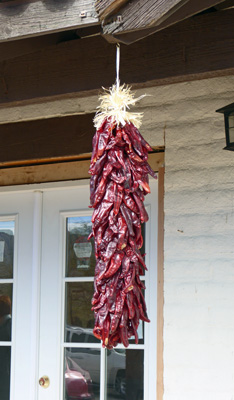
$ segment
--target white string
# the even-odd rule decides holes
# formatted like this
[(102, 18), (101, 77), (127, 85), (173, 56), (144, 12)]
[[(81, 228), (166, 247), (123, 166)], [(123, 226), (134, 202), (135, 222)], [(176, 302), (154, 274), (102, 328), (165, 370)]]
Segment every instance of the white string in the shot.
[(120, 66), (120, 45), (119, 42), (116, 46), (116, 87), (118, 91), (120, 84), (119, 72)]

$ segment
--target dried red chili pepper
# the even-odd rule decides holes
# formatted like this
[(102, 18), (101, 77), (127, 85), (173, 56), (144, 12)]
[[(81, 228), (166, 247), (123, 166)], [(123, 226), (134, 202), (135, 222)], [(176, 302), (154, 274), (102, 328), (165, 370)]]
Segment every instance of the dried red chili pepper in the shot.
[(90, 202), (94, 210), (92, 220), (93, 225), (92, 234), (95, 240), (95, 252), (97, 260), (95, 271), (94, 293), (92, 301), (95, 319), (94, 335), (101, 340), (104, 346), (110, 349), (120, 343), (127, 347), (130, 339), (134, 334), (136, 343), (138, 343), (138, 336), (137, 331), (140, 319), (149, 323), (144, 297), (142, 291), (145, 287), (140, 278), (146, 266), (142, 255), (139, 250), (144, 245), (140, 225), (148, 220), (148, 215), (144, 206), (144, 196), (150, 192), (148, 180), (148, 173), (155, 178), (156, 175), (147, 162), (148, 151), (152, 150), (132, 123), (127, 123), (123, 126), (114, 121), (106, 119), (97, 131), (93, 140), (93, 152), (89, 171), (92, 175), (90, 183)]

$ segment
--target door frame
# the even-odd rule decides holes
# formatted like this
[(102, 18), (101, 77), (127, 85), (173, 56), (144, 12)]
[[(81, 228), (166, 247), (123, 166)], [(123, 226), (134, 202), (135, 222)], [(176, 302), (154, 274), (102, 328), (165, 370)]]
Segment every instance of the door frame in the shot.
[[(164, 198), (164, 167), (160, 166), (158, 176), (158, 259), (158, 271), (157, 288), (158, 292), (157, 313), (157, 336), (155, 339), (157, 342), (157, 400), (162, 400), (163, 396), (163, 327), (163, 287), (164, 283), (163, 268), (164, 260), (163, 262), (164, 214), (163, 200)], [(0, 186), (0, 193), (9, 193), (35, 192), (36, 196), (35, 203), (40, 203), (41, 201), (42, 192), (58, 190), (62, 188), (73, 188), (83, 184), (89, 184), (89, 179), (78, 179), (80, 180), (68, 181), (60, 181), (40, 183), (33, 183), (28, 185)], [(34, 269), (34, 281), (35, 293), (34, 297), (35, 301), (35, 311), (37, 310), (38, 304), (38, 297), (40, 288), (38, 286), (38, 281), (40, 284), (40, 273), (39, 269), (40, 261), (40, 255), (35, 250), (33, 267)], [(39, 220), (42, 221), (40, 213), (35, 210), (39, 208), (35, 204), (34, 213), (37, 224), (36, 222), (34, 229), (38, 229), (38, 235), (34, 238), (37, 248), (40, 248), (41, 244), (41, 228)], [(35, 391), (35, 382), (37, 385), (38, 378), (38, 374), (35, 369), (31, 387), (32, 400), (37, 399), (37, 391)], [(35, 317), (34, 326), (34, 330), (38, 332), (38, 322)], [(36, 351), (35, 354), (34, 365), (38, 365), (38, 355)], [(38, 348), (37, 343), (38, 340), (35, 335), (34, 345), (35, 351)], [(31, 370), (31, 375), (34, 373)]]

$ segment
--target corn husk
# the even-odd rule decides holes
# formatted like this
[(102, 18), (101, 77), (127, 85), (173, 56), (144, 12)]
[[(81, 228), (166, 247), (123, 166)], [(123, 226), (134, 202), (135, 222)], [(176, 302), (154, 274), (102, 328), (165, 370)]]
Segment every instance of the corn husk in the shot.
[(135, 113), (130, 111), (130, 107), (135, 105), (139, 101), (147, 95), (143, 95), (137, 98), (134, 97), (135, 93), (132, 92), (130, 87), (124, 84), (119, 87), (115, 84), (111, 88), (107, 89), (103, 88), (104, 92), (99, 96), (100, 104), (97, 108), (96, 114), (94, 118), (94, 125), (97, 130), (105, 119), (112, 120), (119, 124), (123, 126), (127, 123), (131, 123), (135, 125), (138, 129), (141, 125), (143, 113)]

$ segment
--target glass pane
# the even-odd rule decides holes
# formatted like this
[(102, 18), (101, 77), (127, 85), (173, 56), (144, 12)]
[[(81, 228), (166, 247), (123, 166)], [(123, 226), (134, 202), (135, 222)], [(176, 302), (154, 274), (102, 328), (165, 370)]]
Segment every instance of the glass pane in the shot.
[(71, 277), (94, 276), (95, 264), (96, 263), (95, 256), (94, 243), (93, 239), (87, 241), (88, 237), (91, 232), (92, 228), (91, 220), (91, 216), (86, 216), (82, 217), (71, 217), (67, 218), (66, 239), (66, 276)]
[(66, 348), (64, 356), (65, 364), (64, 371), (65, 369), (64, 378), (64, 400), (72, 399), (81, 400), (83, 399), (88, 400), (99, 400), (100, 396), (100, 349), (72, 348)]
[(229, 128), (229, 139), (230, 143), (234, 143), (234, 126), (233, 128)]
[[(0, 342), (3, 341), (11, 341), (11, 316), (12, 310), (11, 312), (12, 298), (12, 291), (13, 285), (11, 284), (0, 284)], [(0, 365), (1, 363), (1, 357), (0, 359)]]
[(93, 294), (93, 282), (82, 282), (72, 283), (68, 282), (70, 283), (66, 283), (66, 291), (65, 326), (65, 342), (73, 342), (92, 343), (101, 342), (93, 336), (94, 319), (94, 315), (91, 309), (91, 301)]
[(143, 400), (143, 378), (144, 350), (132, 350), (118, 349), (107, 350), (107, 398), (116, 399), (123, 398), (127, 400)]
[(10, 398), (10, 378), (11, 358), (11, 347), (7, 346), (0, 346), (0, 395), (0, 399), (3, 400), (9, 400)]
[(14, 247), (14, 221), (0, 221), (0, 279), (7, 278), (13, 278), (13, 269)]
[[(138, 330), (137, 328), (138, 338), (138, 344), (144, 344), (144, 329), (145, 325), (143, 321), (141, 319), (139, 322)], [(131, 336), (133, 337), (129, 339), (129, 344), (135, 344), (135, 336)]]
[(234, 113), (231, 113), (228, 118), (229, 124), (229, 128), (233, 128), (234, 126)]

